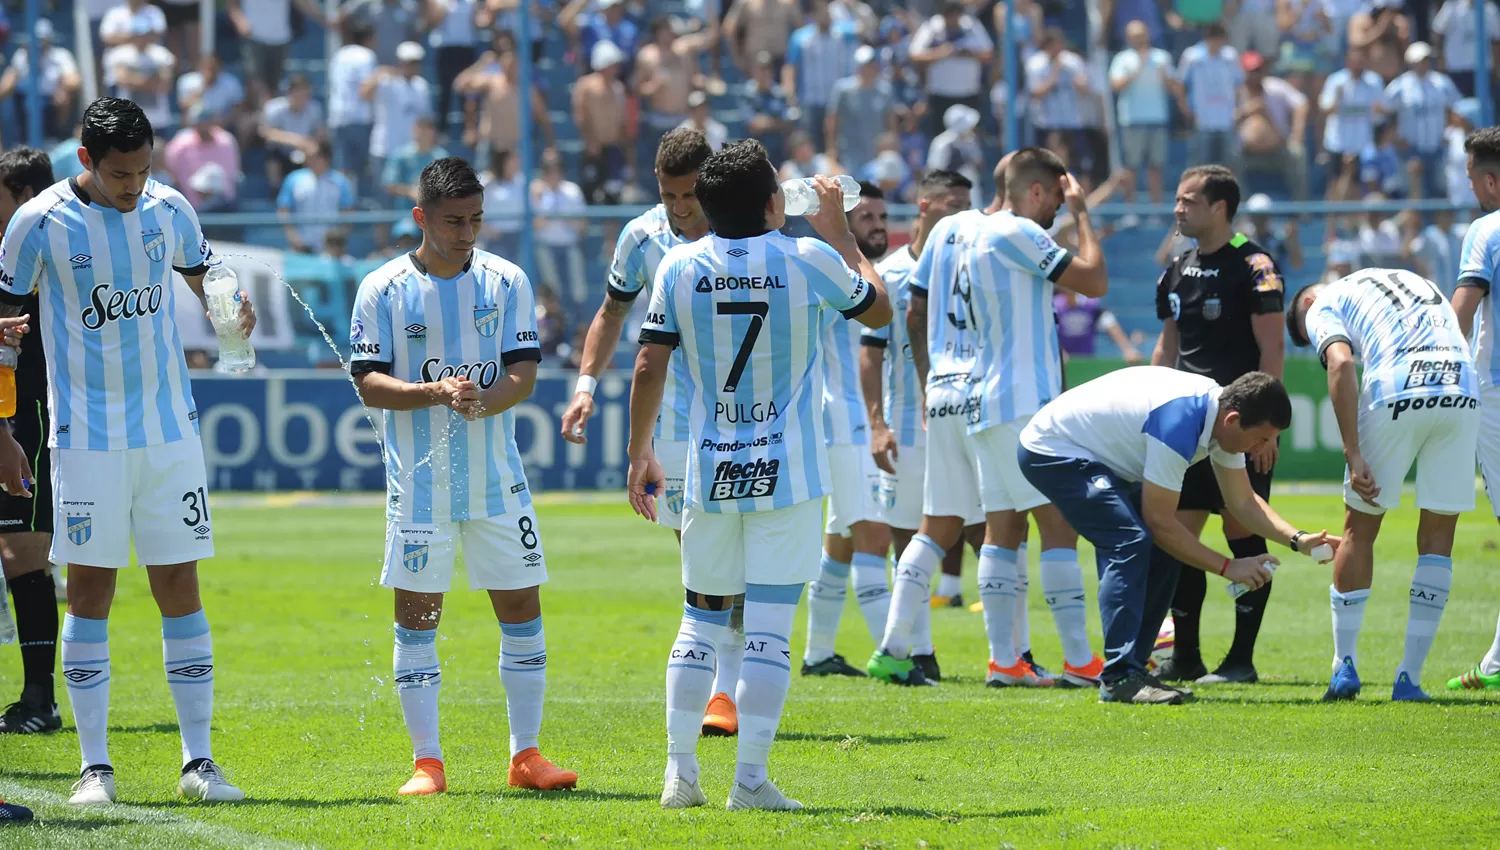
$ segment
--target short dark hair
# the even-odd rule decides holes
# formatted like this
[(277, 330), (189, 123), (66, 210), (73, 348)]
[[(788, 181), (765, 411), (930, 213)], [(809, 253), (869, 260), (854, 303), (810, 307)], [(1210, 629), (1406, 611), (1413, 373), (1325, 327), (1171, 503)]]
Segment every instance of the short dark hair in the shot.
[(712, 149), (703, 133), (695, 128), (680, 127), (671, 131), (662, 137), (656, 153), (655, 170), (666, 177), (681, 177), (698, 171), (713, 153)]
[(483, 194), (484, 189), (473, 167), (463, 157), (449, 156), (435, 160), (424, 167), (418, 179), (418, 205), (425, 207), (442, 200), (467, 198)]
[(1280, 431), (1290, 427), (1292, 416), (1292, 404), (1286, 388), (1279, 380), (1264, 372), (1252, 371), (1240, 376), (1221, 391), (1219, 398), (1219, 408), (1239, 413), (1242, 427), (1247, 428), (1269, 423)]
[(1067, 172), (1067, 167), (1058, 155), (1050, 150), (1039, 147), (1027, 147), (1015, 152), (1007, 166), (1005, 173), (1006, 186), (1008, 197), (1014, 199), (1017, 195), (1029, 191), (1031, 186), (1037, 184), (1056, 184)]
[(934, 195), (960, 189), (970, 191), (974, 188), (971, 180), (957, 171), (945, 169), (932, 169), (925, 174), (919, 184), (919, 197), (930, 197)]
[(1233, 172), (1223, 165), (1202, 165), (1189, 168), (1182, 173), (1180, 182), (1200, 178), (1203, 182), (1203, 194), (1209, 204), (1224, 202), (1226, 220), (1231, 221), (1235, 218), (1241, 198), (1241, 188)]
[(129, 153), (154, 144), (154, 131), (142, 108), (133, 101), (107, 96), (95, 99), (85, 111), (81, 125), (80, 142), (96, 167), (111, 152)]
[(53, 171), (50, 159), (46, 153), (35, 148), (21, 146), (0, 154), (0, 184), (14, 198), (19, 199), (26, 189), (30, 188), (33, 196), (41, 193), (55, 183)]
[(1473, 157), (1475, 168), (1493, 173), (1500, 174), (1500, 127), (1489, 127), (1475, 130), (1464, 140), (1464, 151)]
[(1304, 347), (1311, 344), (1311, 340), (1299, 327), (1298, 319), (1307, 311), (1299, 311), (1299, 305), (1307, 294), (1315, 294), (1326, 285), (1322, 283), (1314, 283), (1299, 289), (1288, 302), (1286, 319), (1288, 332), (1295, 346)]
[(779, 189), (776, 172), (763, 146), (753, 138), (728, 144), (704, 162), (696, 179), (695, 192), (702, 208), (714, 231), (722, 238), (737, 239), (760, 235), (766, 232), (765, 209), (771, 198)]
[(860, 199), (883, 200), (887, 199), (885, 193), (877, 184), (869, 181), (859, 180)]
[(1216, 21), (1207, 25), (1204, 29), (1204, 38), (1218, 38), (1222, 39), (1227, 38), (1227, 29), (1222, 22)]

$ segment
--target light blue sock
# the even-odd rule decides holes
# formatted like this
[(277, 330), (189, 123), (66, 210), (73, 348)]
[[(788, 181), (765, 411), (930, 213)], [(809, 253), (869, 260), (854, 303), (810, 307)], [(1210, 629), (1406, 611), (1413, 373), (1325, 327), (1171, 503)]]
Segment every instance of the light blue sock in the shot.
[(439, 696), (441, 684), (441, 671), (435, 643), (437, 634), (436, 629), (414, 630), (396, 625), (393, 658), (393, 674), (406, 728), (412, 743), (414, 761), (426, 758), (443, 760), (439, 731)]
[(210, 626), (202, 609), (195, 613), (175, 618), (162, 617), (163, 650), (166, 674), (178, 719), (182, 745), (183, 765), (198, 758), (211, 759), (211, 725), (214, 691), (214, 661)]
[(883, 555), (855, 553), (852, 560), (853, 585), (858, 605), (874, 643), (879, 646), (883, 637), (890, 611), (891, 593), (887, 579), (887, 558)]
[(835, 651), (836, 638), (847, 594), (847, 586), (852, 565), (834, 560), (825, 553), (822, 558), (819, 578), (810, 585), (808, 590), (809, 606), (807, 643), (803, 661), (808, 664), (816, 664), (833, 656)]
[(107, 746), (107, 732), (111, 671), (107, 632), (109, 620), (81, 618), (70, 613), (65, 615), (61, 636), (62, 670), (74, 716), (82, 759), (82, 767), (111, 764)]
[(980, 597), (983, 604), (983, 617), (992, 660), (1004, 668), (1013, 666), (1019, 656), (1014, 643), (1014, 620), (1018, 578), (1017, 573), (1017, 551), (993, 545), (983, 545), (981, 549), (977, 574)]

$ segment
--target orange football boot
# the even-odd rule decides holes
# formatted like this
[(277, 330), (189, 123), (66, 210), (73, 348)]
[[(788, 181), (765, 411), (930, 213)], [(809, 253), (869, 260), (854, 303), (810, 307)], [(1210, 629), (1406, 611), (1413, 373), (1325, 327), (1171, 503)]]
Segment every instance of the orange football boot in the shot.
[(708, 705), (702, 727), (702, 734), (706, 736), (735, 736), (738, 730), (737, 711), (736, 706), (732, 698), (724, 693), (719, 693), (712, 698)]
[(552, 764), (541, 756), (537, 748), (533, 747), (522, 751), (512, 758), (508, 774), (508, 784), (513, 787), (541, 790), (575, 789), (578, 778), (576, 772), (559, 768)]
[(397, 791), (400, 796), (413, 796), (430, 795), (445, 792), (447, 788), (444, 766), (440, 760), (432, 758), (424, 758), (416, 761), (413, 776)]

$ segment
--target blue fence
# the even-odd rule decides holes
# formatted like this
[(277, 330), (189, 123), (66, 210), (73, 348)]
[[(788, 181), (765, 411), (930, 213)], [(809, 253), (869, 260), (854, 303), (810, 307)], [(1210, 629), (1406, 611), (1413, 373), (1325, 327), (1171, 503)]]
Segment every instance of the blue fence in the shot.
[[(218, 491), (351, 490), (384, 490), (384, 482), (379, 443), (346, 375), (338, 371), (307, 370), (272, 373), (262, 377), (232, 378), (208, 372), (194, 374), (193, 384), (211, 489)], [(625, 448), (628, 437), (628, 378), (606, 375), (596, 393), (597, 410), (588, 432), (589, 442), (581, 447), (561, 440), (559, 422), (573, 392), (573, 377), (556, 370), (540, 375), (532, 398), (515, 408), (518, 444), (532, 489), (624, 489)]]

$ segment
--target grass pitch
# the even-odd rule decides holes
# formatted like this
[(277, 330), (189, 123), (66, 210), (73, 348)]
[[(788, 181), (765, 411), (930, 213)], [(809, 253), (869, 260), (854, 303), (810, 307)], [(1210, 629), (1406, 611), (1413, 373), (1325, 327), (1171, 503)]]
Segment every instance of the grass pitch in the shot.
[[(550, 667), (543, 753), (581, 775), (578, 792), (542, 795), (508, 789), (506, 711), (496, 670), (499, 630), (482, 594), (451, 595), (440, 633), (444, 745), (451, 791), (438, 798), (399, 800), (393, 792), (410, 774), (410, 751), (391, 684), (391, 599), (376, 583), (384, 528), (379, 506), (306, 506), (283, 498), (262, 507), (215, 505), (218, 557), (201, 572), (218, 655), (215, 754), (252, 798), (241, 805), (190, 805), (173, 798), (180, 753), (173, 710), (162, 675), (158, 616), (139, 571), (123, 577), (110, 627), (113, 664), (111, 743), (122, 806), (78, 812), (63, 804), (79, 763), (70, 714), (58, 735), (0, 737), (0, 795), (38, 810), (30, 828), (0, 827), (2, 848), (209, 847), (439, 848), (568, 846), (921, 847), (1494, 846), (1495, 800), (1500, 799), (1499, 694), (1449, 695), (1443, 681), (1475, 662), (1489, 646), (1500, 601), (1496, 526), (1484, 503), (1461, 522), (1452, 595), (1423, 680), (1435, 703), (1397, 706), (1387, 701), (1404, 634), (1408, 583), (1414, 568), (1414, 511), (1408, 507), (1387, 520), (1361, 646), (1365, 696), (1353, 704), (1322, 705), (1331, 651), (1327, 569), (1290, 555), (1280, 571), (1257, 656), (1262, 685), (1198, 688), (1200, 702), (1182, 707), (1138, 708), (1100, 705), (1091, 691), (987, 691), (981, 616), (954, 609), (933, 612), (944, 685), (916, 692), (865, 681), (795, 679), (770, 775), (809, 809), (797, 814), (727, 813), (721, 808), (733, 773), (734, 742), (707, 738), (699, 748), (710, 807), (667, 813), (657, 807), (664, 763), (663, 670), (683, 600), (672, 536), (631, 516), (624, 504), (548, 500), (539, 518), (552, 578), (543, 595)], [(1277, 509), (1306, 528), (1336, 527), (1342, 514), (1337, 496), (1278, 496)], [(1232, 604), (1214, 580), (1206, 609), (1205, 654), (1211, 667), (1229, 644)], [(1031, 617), (1038, 659), (1060, 667), (1057, 636), (1033, 578)], [(844, 616), (839, 651), (861, 664), (872, 646), (852, 600)], [(19, 692), (19, 659), (10, 647), (0, 651), (0, 698)], [(799, 613), (794, 649), (800, 653), (806, 616)]]

